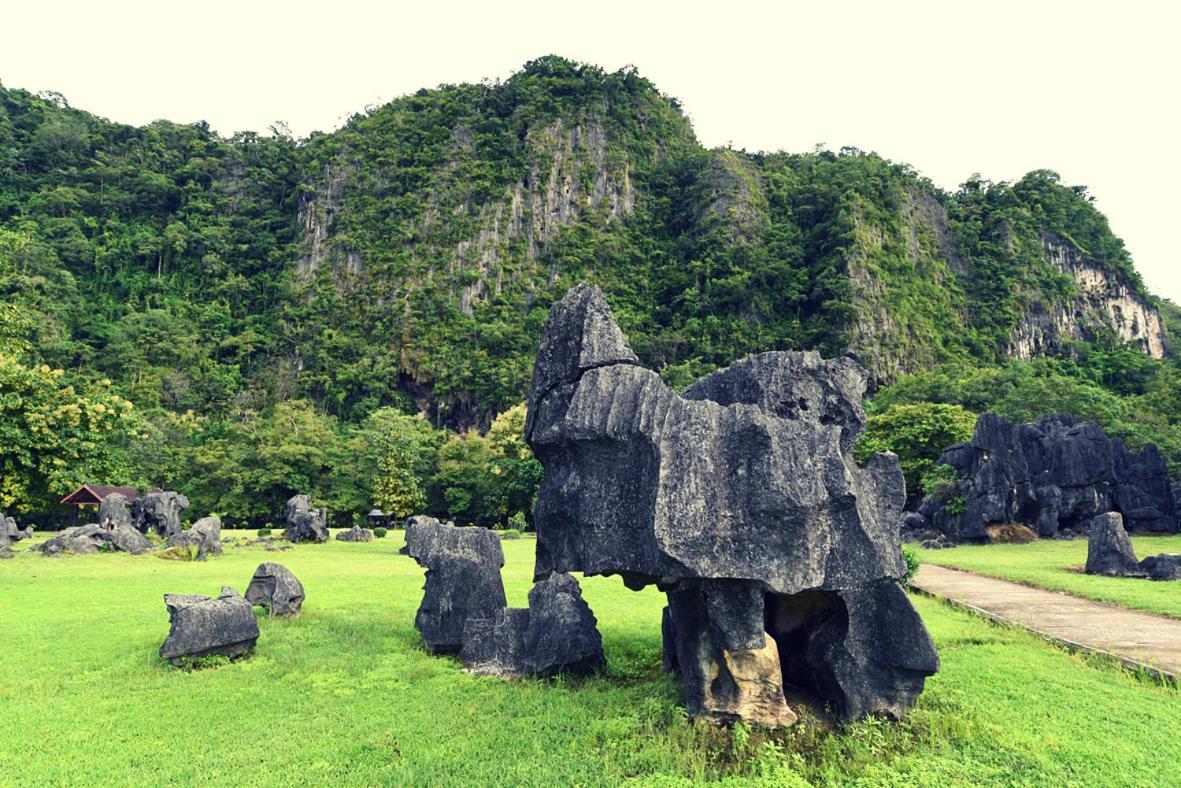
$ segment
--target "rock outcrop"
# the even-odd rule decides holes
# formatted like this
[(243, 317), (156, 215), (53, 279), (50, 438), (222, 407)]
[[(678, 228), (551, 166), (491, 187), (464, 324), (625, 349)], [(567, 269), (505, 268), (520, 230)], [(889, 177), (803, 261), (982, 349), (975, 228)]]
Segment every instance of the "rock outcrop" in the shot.
[(121, 493), (111, 492), (101, 501), (98, 516), (98, 523), (105, 528), (114, 529), (124, 526), (132, 527), (132, 516), (127, 497)]
[(435, 522), (408, 526), (406, 530), (406, 553), (427, 570), (423, 599), (415, 617), (415, 626), (422, 636), (427, 649), (436, 654), (458, 653), (463, 646), (464, 630), (469, 619), (491, 619), (507, 606), (500, 569), (505, 564), (500, 542), (493, 531), (475, 527), (462, 528)]
[(6, 515), (0, 511), (0, 549), (9, 548), (13, 544), (33, 535), (33, 528), (30, 526), (22, 530), (18, 526), (14, 518)]
[(1137, 561), (1130, 539), (1123, 525), (1123, 519), (1118, 513), (1110, 512), (1094, 518), (1089, 525), (1088, 555), (1085, 567), (1085, 573), (1120, 577), (1149, 578), (1153, 580), (1181, 580), (1181, 554), (1165, 553), (1147, 557), (1141, 561)]
[(295, 543), (304, 542), (314, 542), (321, 543), (329, 540), (329, 531), (327, 525), (327, 511), (323, 508), (311, 509), (310, 498), (306, 495), (294, 495), (287, 501), (285, 518), (286, 524), (285, 534), (288, 541)]
[(568, 574), (556, 573), (545, 580), (536, 583), (529, 593), (527, 609), (503, 608), (490, 618), (469, 618), (465, 626), (460, 656), (464, 669), (476, 674), (508, 677), (549, 676), (559, 673), (588, 674), (602, 670), (606, 663), (595, 617), (582, 597), (578, 581)]
[(1163, 457), (1153, 444), (1133, 454), (1120, 439), (1110, 439), (1094, 422), (1078, 422), (1069, 414), (1047, 415), (1030, 424), (1016, 424), (988, 412), (980, 417), (971, 442), (946, 448), (938, 461), (955, 469), (958, 479), (947, 491), (925, 498), (917, 514), (923, 518), (921, 525), (909, 516), (904, 526), (922, 529), (933, 528), (954, 541), (988, 539), (990, 525), (1016, 522), (1027, 525), (1043, 537), (1057, 536), (1063, 531), (1085, 531), (1091, 519), (1108, 512), (1119, 512), (1128, 531), (1174, 533), (1178, 531), (1177, 510)]
[(271, 615), (280, 616), (299, 615), (305, 596), (304, 588), (296, 576), (280, 563), (266, 562), (259, 565), (255, 571), (246, 592), (245, 599), (252, 605), (259, 605), (267, 609)]
[(1181, 553), (1164, 553), (1147, 557), (1140, 562), (1140, 568), (1150, 579), (1159, 581), (1168, 580), (1181, 580)]
[(355, 526), (345, 531), (338, 532), (335, 538), (340, 541), (349, 542), (369, 542), (374, 540), (374, 534), (372, 530), (358, 526)]
[(825, 360), (815, 353), (767, 353), (749, 357), (694, 384), (680, 397), (637, 361), (599, 289), (580, 284), (551, 309), (539, 350), (529, 397), (526, 437), (545, 470), (535, 515), (538, 538), (535, 571), (538, 580), (563, 571), (620, 576), (629, 588), (656, 585), (670, 595), (665, 621), (666, 664), (681, 674), (689, 713), (726, 720), (739, 719), (775, 726), (795, 719), (784, 698), (784, 683), (811, 691), (849, 720), (871, 713), (900, 716), (939, 664), (922, 622), (896, 584), (905, 571), (896, 527), (905, 492), (897, 456), (878, 453), (860, 468), (851, 453), (866, 424), (861, 399), (867, 383), (865, 371), (849, 359)]
[(170, 615), (170, 633), (160, 649), (160, 657), (179, 667), (199, 657), (218, 655), (232, 658), (240, 656), (252, 650), (259, 636), (259, 630), (252, 605), (232, 588), (224, 587), (216, 599), (198, 595), (165, 595), (164, 600)]
[(189, 507), (189, 501), (184, 495), (171, 491), (157, 491), (148, 493), (136, 499), (132, 506), (131, 514), (134, 526), (142, 533), (152, 532), (166, 538), (174, 536), (182, 531), (181, 513)]
[(197, 560), (204, 561), (210, 555), (219, 556), (223, 554), (223, 550), (221, 542), (221, 526), (220, 519), (216, 516), (208, 516), (193, 523), (189, 528), (171, 536), (168, 541), (169, 547), (181, 547), (190, 546), (198, 549)]
[(155, 546), (141, 533), (130, 525), (123, 525), (110, 530), (97, 524), (89, 524), (65, 529), (33, 548), (47, 557), (58, 557), (65, 553), (83, 555), (96, 553), (102, 550), (127, 552), (136, 555), (153, 550)]

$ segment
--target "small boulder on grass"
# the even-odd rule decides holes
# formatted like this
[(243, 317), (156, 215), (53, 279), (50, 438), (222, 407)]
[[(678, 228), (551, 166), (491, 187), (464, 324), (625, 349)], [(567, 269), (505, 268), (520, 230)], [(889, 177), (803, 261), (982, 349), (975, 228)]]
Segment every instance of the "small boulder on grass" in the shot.
[(337, 533), (335, 538), (340, 541), (349, 542), (371, 542), (374, 538), (374, 532), (366, 528), (355, 526), (350, 529)]
[(1146, 573), (1151, 580), (1181, 580), (1181, 553), (1163, 553), (1147, 557), (1140, 562), (1140, 569)]
[(1116, 512), (1108, 512), (1090, 520), (1088, 554), (1085, 569), (1086, 573), (1112, 576), (1143, 577), (1147, 574), (1141, 568), (1136, 558), (1129, 538), (1124, 528), (1122, 516)]
[(299, 615), (305, 597), (303, 586), (293, 573), (281, 564), (270, 562), (266, 562), (259, 565), (255, 571), (246, 593), (246, 600), (252, 605), (264, 606), (272, 615), (281, 616)]
[(989, 525), (984, 528), (992, 543), (1007, 544), (1025, 544), (1038, 540), (1038, 534), (1024, 524), (1010, 522)]
[(160, 649), (160, 657), (177, 666), (199, 666), (202, 658), (218, 656), (232, 659), (247, 653), (253, 649), (260, 633), (252, 606), (231, 587), (223, 587), (219, 596), (215, 599), (199, 595), (169, 594), (163, 597), (170, 615), (170, 633)]

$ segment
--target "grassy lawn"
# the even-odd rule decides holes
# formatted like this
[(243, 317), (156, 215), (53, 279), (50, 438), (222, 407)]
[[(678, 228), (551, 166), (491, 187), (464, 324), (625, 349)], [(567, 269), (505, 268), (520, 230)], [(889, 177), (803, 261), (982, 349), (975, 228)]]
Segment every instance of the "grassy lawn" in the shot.
[[(1087, 575), (1078, 571), (1086, 562), (1087, 540), (1045, 540), (1023, 545), (973, 545), (941, 550), (918, 550), (923, 562), (967, 570), (990, 576), (1067, 593), (1140, 610), (1181, 618), (1181, 582), (1157, 582), (1134, 578), (1115, 578)], [(1168, 536), (1139, 536), (1131, 538), (1137, 558), (1164, 552), (1181, 552), (1181, 535)]]
[[(660, 673), (660, 594), (628, 592), (615, 577), (584, 580), (585, 595), (599, 619), (611, 667), (609, 675), (588, 680), (508, 682), (463, 674), (455, 660), (427, 656), (412, 625), (424, 575), (411, 559), (397, 555), (397, 533), (372, 543), (301, 546), (286, 554), (239, 548), (201, 565), (111, 553), (51, 560), (24, 553), (0, 564), (0, 732), (0, 784), (92, 783), (303, 784), (339, 783), (592, 785), (624, 783), (668, 785), (717, 780), (784, 785), (1160, 785), (1181, 764), (1181, 692), (1132, 677), (1106, 663), (1064, 653), (1018, 631), (999, 628), (924, 598), (915, 599), (940, 649), (943, 667), (904, 724), (868, 721), (834, 733), (815, 721), (775, 734), (689, 723), (682, 714), (675, 685)], [(183, 673), (160, 662), (156, 652), (167, 631), (164, 592), (216, 593), (223, 582), (244, 590), (253, 568), (263, 560), (279, 560), (297, 573), (308, 591), (303, 616), (294, 621), (262, 620), (258, 651), (251, 658), (209, 670)], [(533, 541), (505, 541), (509, 603), (523, 606), (530, 583)]]

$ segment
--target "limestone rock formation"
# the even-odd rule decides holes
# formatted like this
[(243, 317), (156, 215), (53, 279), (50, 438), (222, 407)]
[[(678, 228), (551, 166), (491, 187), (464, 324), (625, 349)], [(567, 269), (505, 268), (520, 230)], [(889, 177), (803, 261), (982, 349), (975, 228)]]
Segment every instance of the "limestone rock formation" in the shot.
[(137, 555), (154, 550), (155, 546), (141, 533), (129, 524), (116, 526), (110, 533), (110, 543), (116, 548), (124, 552)]
[(938, 461), (954, 468), (959, 479), (946, 493), (926, 497), (919, 509), (922, 524), (909, 517), (904, 525), (912, 530), (932, 527), (954, 541), (988, 539), (990, 525), (1014, 522), (1027, 525), (1044, 538), (1085, 529), (1094, 517), (1109, 512), (1120, 513), (1128, 531), (1177, 533), (1178, 514), (1164, 459), (1153, 444), (1133, 454), (1120, 439), (1112, 440), (1093, 422), (1078, 422), (1069, 414), (1047, 415), (1030, 424), (1014, 424), (996, 414), (986, 413), (979, 418), (971, 442), (946, 448)]
[(260, 633), (251, 604), (232, 588), (224, 587), (217, 599), (196, 595), (165, 594), (164, 600), (170, 614), (170, 633), (160, 649), (160, 657), (178, 666), (196, 658), (213, 655), (221, 655), (233, 658), (252, 650)]
[(150, 530), (162, 537), (172, 537), (182, 531), (181, 512), (189, 508), (189, 500), (183, 495), (173, 491), (157, 492), (148, 493), (136, 499), (132, 506), (131, 512), (133, 524), (142, 533), (146, 533)]
[(1115, 576), (1142, 577), (1146, 575), (1135, 556), (1129, 537), (1124, 527), (1121, 515), (1115, 512), (1109, 512), (1092, 518), (1090, 523), (1087, 561), (1085, 567), (1085, 573)]
[(271, 615), (280, 616), (299, 615), (305, 596), (304, 588), (295, 575), (283, 565), (272, 562), (266, 562), (259, 565), (255, 571), (246, 592), (245, 599), (252, 605), (259, 605), (265, 607)]
[(19, 528), (14, 518), (6, 515), (0, 511), (0, 549), (9, 548), (13, 544), (21, 540), (32, 536), (33, 532), (32, 526), (29, 526), (23, 530)]
[(1140, 562), (1140, 568), (1151, 580), (1181, 580), (1181, 553), (1164, 553), (1147, 557)]
[(370, 542), (375, 538), (372, 530), (359, 526), (355, 526), (347, 530), (337, 533), (335, 538), (340, 541), (349, 542)]
[(464, 641), (464, 629), (469, 619), (492, 619), (507, 605), (500, 572), (504, 559), (500, 543), (494, 532), (478, 527), (457, 527), (436, 522), (410, 525), (406, 529), (406, 553), (427, 570), (423, 599), (415, 617), (415, 625), (429, 650), (435, 654), (460, 652)]
[(287, 501), (285, 518), (286, 524), (285, 532), (287, 540), (294, 543), (305, 542), (315, 542), (320, 543), (328, 541), (329, 535), (327, 524), (327, 511), (323, 508), (312, 510), (309, 495), (294, 495)]
[(220, 519), (216, 516), (209, 516), (196, 521), (187, 529), (171, 536), (168, 541), (169, 547), (186, 546), (196, 547), (198, 551), (197, 560), (203, 561), (210, 555), (219, 556), (223, 554), (223, 550), (221, 542), (221, 526)]
[(129, 525), (122, 525), (111, 531), (95, 523), (64, 529), (43, 543), (33, 548), (47, 557), (58, 557), (65, 553), (84, 555), (97, 553), (101, 550), (119, 550), (137, 555), (154, 549), (154, 545), (141, 533)]
[[(815, 353), (782, 352), (754, 355), (697, 382), (680, 397), (637, 361), (599, 289), (580, 284), (553, 306), (541, 341), (528, 402), (526, 437), (545, 470), (535, 515), (538, 536), (535, 575), (541, 580), (556, 572), (619, 575), (631, 589), (655, 584), (670, 595), (665, 624), (666, 665), (680, 672), (690, 713), (780, 726), (795, 719), (784, 699), (784, 683), (811, 690), (849, 720), (871, 712), (899, 716), (939, 665), (927, 633), (895, 581), (905, 573), (897, 529), (905, 492), (897, 456), (879, 453), (859, 468), (851, 453), (866, 423), (861, 401), (867, 374), (850, 359), (825, 360)], [(878, 628), (883, 615), (891, 627)]]
[(476, 674), (510, 677), (554, 675), (558, 673), (585, 674), (600, 671), (606, 664), (596, 620), (587, 603), (583, 600), (577, 580), (566, 573), (556, 573), (539, 582), (530, 590), (527, 609), (503, 608), (490, 618), (469, 618), (465, 626), (460, 657), (465, 669)]
[(101, 501), (98, 516), (98, 523), (104, 527), (112, 530), (124, 526), (130, 527), (132, 523), (132, 516), (127, 497), (119, 492), (111, 492)]

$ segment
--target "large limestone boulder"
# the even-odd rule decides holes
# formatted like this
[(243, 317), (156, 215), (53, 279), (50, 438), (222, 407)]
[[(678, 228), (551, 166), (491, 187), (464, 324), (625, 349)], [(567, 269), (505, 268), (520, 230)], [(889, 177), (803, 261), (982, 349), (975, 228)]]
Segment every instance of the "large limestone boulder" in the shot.
[(1085, 573), (1115, 576), (1140, 577), (1147, 576), (1135, 556), (1129, 537), (1123, 525), (1122, 515), (1114, 512), (1108, 512), (1092, 519), (1089, 528), (1088, 552), (1085, 568)]
[(260, 633), (252, 606), (232, 588), (224, 587), (216, 599), (198, 595), (165, 595), (164, 599), (170, 615), (170, 633), (160, 649), (160, 656), (178, 666), (197, 658), (214, 655), (237, 657), (252, 650)]
[(156, 547), (141, 533), (129, 524), (116, 526), (110, 533), (110, 543), (119, 550), (135, 555), (151, 551)]
[[(665, 623), (666, 665), (680, 673), (689, 713), (779, 726), (796, 719), (783, 698), (784, 680), (810, 688), (850, 720), (868, 713), (901, 714), (938, 666), (930, 638), (904, 595), (889, 594), (905, 571), (898, 534), (905, 488), (897, 456), (880, 453), (859, 467), (851, 452), (864, 428), (865, 371), (849, 359), (825, 360), (815, 353), (764, 353), (744, 359), (699, 381), (679, 396), (636, 360), (599, 289), (580, 284), (552, 308), (541, 340), (528, 401), (526, 437), (545, 470), (535, 514), (537, 536), (535, 576), (542, 580), (555, 573), (618, 574), (631, 589), (655, 584), (670, 595)], [(869, 618), (884, 610), (897, 630), (873, 630)], [(890, 642), (875, 643), (872, 632)]]
[(136, 499), (132, 506), (132, 518), (134, 526), (143, 533), (151, 531), (160, 536), (167, 538), (182, 532), (181, 513), (189, 507), (189, 501), (184, 495), (171, 491), (164, 492), (150, 492)]
[(324, 508), (312, 509), (309, 496), (305, 495), (294, 495), (287, 501), (285, 514), (286, 526), (285, 532), (287, 540), (294, 543), (305, 542), (321, 543), (329, 540), (329, 531), (327, 525), (327, 513)]
[(30, 537), (33, 533), (33, 527), (29, 526), (22, 530), (18, 526), (14, 518), (6, 515), (0, 511), (0, 549), (9, 548), (13, 544), (23, 539)]
[(971, 442), (946, 448), (938, 461), (955, 469), (958, 480), (950, 491), (926, 497), (918, 509), (923, 523), (909, 522), (911, 530), (930, 526), (954, 541), (989, 539), (989, 527), (1005, 523), (1023, 523), (1045, 538), (1085, 530), (1093, 518), (1108, 511), (1121, 513), (1127, 530), (1138, 532), (1178, 532), (1178, 510), (1164, 459), (1152, 444), (1133, 454), (1122, 441), (1110, 439), (1094, 422), (1078, 422), (1069, 414), (1050, 414), (1028, 424), (1016, 424), (989, 412), (979, 418)]
[(100, 504), (98, 519), (98, 523), (108, 529), (112, 530), (122, 527), (132, 527), (132, 516), (126, 496), (117, 492), (112, 492), (105, 497)]
[(469, 619), (491, 619), (507, 605), (500, 572), (504, 559), (500, 541), (491, 530), (473, 527), (457, 527), (436, 522), (408, 526), (406, 530), (406, 553), (426, 569), (424, 596), (416, 615), (415, 624), (429, 650), (434, 653), (459, 653), (464, 643), (464, 629)]
[(1164, 553), (1147, 557), (1140, 562), (1140, 568), (1151, 580), (1181, 580), (1181, 553)]
[(548, 676), (559, 674), (586, 674), (600, 671), (606, 664), (595, 617), (582, 597), (577, 580), (568, 574), (556, 573), (547, 579), (536, 583), (529, 593), (529, 607), (525, 609), (503, 608), (490, 618), (469, 618), (465, 626), (460, 657), (465, 669), (472, 673), (507, 677)]
[(187, 546), (196, 547), (198, 551), (197, 560), (204, 561), (209, 555), (218, 556), (224, 554), (221, 542), (221, 523), (219, 517), (214, 515), (199, 519), (187, 529), (173, 535), (168, 540), (169, 547), (182, 547)]
[(245, 598), (252, 605), (264, 606), (272, 616), (291, 616), (300, 614), (305, 595), (303, 586), (294, 574), (280, 563), (266, 562), (259, 565), (255, 571), (246, 592)]

